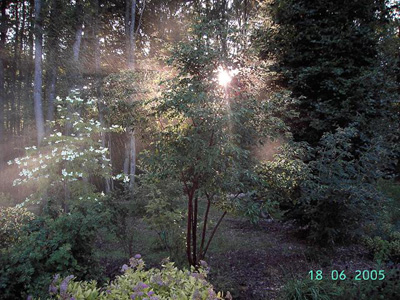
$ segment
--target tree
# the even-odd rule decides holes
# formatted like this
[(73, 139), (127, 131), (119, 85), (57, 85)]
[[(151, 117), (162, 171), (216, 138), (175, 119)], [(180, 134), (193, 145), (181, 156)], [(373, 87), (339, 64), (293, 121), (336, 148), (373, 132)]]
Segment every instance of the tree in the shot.
[(57, 69), (59, 64), (57, 61), (57, 57), (59, 54), (58, 44), (59, 32), (58, 28), (60, 24), (59, 20), (60, 8), (60, 4), (58, 0), (52, 0), (52, 5), (50, 17), (50, 22), (48, 32), (48, 51), (49, 55), (48, 62), (47, 88), (47, 120), (50, 122), (54, 120), (54, 103), (56, 95)]
[(324, 0), (302, 1), (277, 0), (268, 7), (272, 19), (271, 28), (263, 28), (259, 41), (261, 45), (261, 57), (266, 58), (276, 58), (275, 68), (283, 75), (285, 87), (290, 89), (293, 97), (301, 99), (298, 109), (300, 116), (297, 120), (290, 120), (296, 141), (306, 141), (313, 145), (317, 145), (324, 132), (333, 132), (338, 128), (344, 128), (355, 122), (362, 128), (372, 119), (382, 118), (388, 104), (384, 94), (385, 82), (381, 76), (378, 57), (380, 36), (380, 30), (387, 20), (386, 1), (365, 0), (361, 1), (330, 1)]
[[(146, 1), (143, 1), (143, 7), (141, 11), (139, 23), (135, 30), (136, 11), (137, 1), (135, 0), (127, 0), (126, 9), (126, 19), (125, 21), (129, 20), (129, 24), (125, 24), (127, 38), (127, 60), (128, 66), (131, 70), (135, 70), (136, 42), (136, 37), (138, 32), (140, 28), (140, 23), (144, 10)], [(130, 181), (129, 185), (131, 190), (133, 190), (134, 183), (136, 170), (136, 136), (135, 128), (131, 127), (127, 127), (127, 139), (125, 147), (126, 149), (125, 153), (124, 170), (125, 174), (130, 174)], [(130, 5), (127, 4), (130, 2)]]
[(4, 61), (6, 41), (7, 22), (6, 9), (6, 1), (1, 2), (1, 15), (0, 38), (0, 170), (2, 169), (3, 159), (3, 144), (5, 140), (4, 135), (5, 137), (4, 126), (4, 107), (5, 103), (4, 72)]
[(42, 13), (42, 0), (35, 0), (35, 67), (34, 90), (34, 107), (36, 124), (37, 134), (37, 141), (38, 145), (40, 145), (44, 137), (45, 132), (44, 127), (44, 120), (42, 104), (42, 46), (43, 42), (42, 31), (42, 19), (41, 15)]
[[(97, 109), (97, 99), (82, 99), (79, 92), (74, 91), (65, 99), (57, 98), (57, 113), (61, 116), (52, 127), (52, 132), (39, 149), (34, 146), (25, 148), (27, 156), (16, 158), (14, 162), (21, 171), (18, 178), (14, 181), (14, 185), (27, 184), (33, 184), (36, 190), (26, 201), (41, 204), (50, 200), (62, 208), (67, 213), (71, 205), (83, 199), (92, 197), (96, 186), (84, 178), (97, 177), (102, 178), (110, 178), (110, 161), (107, 157), (108, 149), (104, 147), (98, 139), (101, 132), (118, 131), (119, 126), (113, 126), (109, 129), (103, 128), (98, 120), (93, 118)], [(70, 121), (73, 125), (73, 130), (67, 135), (61, 133)], [(66, 120), (70, 107), (81, 113), (73, 113), (70, 120)], [(9, 164), (14, 163), (10, 160)]]
[(310, 176), (299, 185), (294, 201), (286, 207), (289, 218), (294, 218), (305, 224), (314, 240), (324, 243), (342, 240), (364, 221), (371, 210), (368, 207), (379, 202), (375, 184), (377, 178), (383, 176), (384, 172), (393, 168), (394, 153), (393, 146), (396, 142), (398, 118), (394, 112), (396, 95), (393, 91), (393, 61), (382, 55), (382, 44), (392, 33), (386, 30), (386, 26), (390, 21), (385, 0), (341, 1), (317, 0), (307, 1), (275, 0), (277, 1), (265, 1), (263, 7), (268, 16), (262, 19), (263, 24), (256, 33), (260, 56), (264, 59), (273, 61), (273, 70), (279, 73), (278, 81), (282, 88), (289, 89), (292, 97), (298, 100), (297, 105), (293, 107), (298, 111), (299, 117), (285, 119), (291, 128), (295, 141), (302, 147), (306, 147), (308, 153), (302, 157)]
[[(187, 202), (186, 254), (190, 265), (197, 266), (204, 257), (217, 230), (227, 212), (234, 209), (239, 193), (247, 191), (252, 162), (249, 156), (251, 139), (255, 131), (253, 121), (257, 114), (257, 101), (237, 86), (225, 89), (218, 85), (216, 71), (221, 64), (228, 63), (227, 52), (221, 48), (221, 40), (213, 39), (214, 34), (220, 34), (217, 29), (222, 27), (219, 18), (210, 21), (207, 17), (198, 17), (188, 29), (189, 35), (187, 41), (180, 43), (173, 52), (170, 63), (176, 69), (171, 75), (172, 79), (165, 83), (165, 89), (161, 97), (150, 102), (151, 111), (157, 126), (153, 136), (154, 142), (145, 162), (144, 168), (155, 183), (163, 183), (166, 179), (179, 181)], [(210, 208), (215, 205), (222, 210), (222, 214), (207, 238)], [(200, 212), (204, 213), (201, 221)]]

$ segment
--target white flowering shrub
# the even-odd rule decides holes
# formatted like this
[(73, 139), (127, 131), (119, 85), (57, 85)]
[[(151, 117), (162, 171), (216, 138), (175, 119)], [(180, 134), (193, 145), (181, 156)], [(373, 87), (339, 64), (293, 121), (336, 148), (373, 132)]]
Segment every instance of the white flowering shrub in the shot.
[[(8, 164), (17, 164), (20, 170), (18, 178), (14, 180), (14, 186), (22, 184), (34, 184), (36, 192), (27, 199), (22, 205), (28, 201), (38, 204), (45, 197), (53, 196), (64, 201), (74, 198), (82, 200), (86, 196), (93, 193), (94, 186), (90, 182), (91, 177), (111, 178), (111, 166), (107, 148), (101, 146), (101, 133), (113, 131), (117, 132), (123, 129), (119, 126), (114, 125), (104, 129), (98, 120), (97, 99), (82, 100), (78, 91), (74, 91), (64, 99), (57, 97), (57, 120), (51, 124), (52, 133), (44, 139), (43, 145), (39, 149), (35, 146), (25, 148), (26, 156), (18, 158)], [(117, 179), (124, 179), (124, 175), (119, 175)]]

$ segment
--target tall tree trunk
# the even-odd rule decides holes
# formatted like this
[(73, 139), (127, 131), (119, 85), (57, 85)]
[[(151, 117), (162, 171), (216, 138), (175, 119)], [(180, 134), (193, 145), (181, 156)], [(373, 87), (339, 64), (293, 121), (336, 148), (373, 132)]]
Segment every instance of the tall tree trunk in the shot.
[(42, 35), (41, 12), (41, 0), (35, 0), (35, 67), (34, 90), (34, 107), (36, 124), (37, 132), (37, 142), (39, 146), (44, 138), (44, 121), (42, 105), (42, 42), (43, 38)]
[[(19, 58), (19, 73), (18, 80), (19, 86), (18, 88), (20, 92), (19, 95), (17, 102), (17, 123), (18, 125), (17, 130), (17, 134), (20, 138), (21, 137), (22, 131), (22, 122), (21, 99), (23, 99), (24, 95), (24, 89), (26, 88), (24, 85), (24, 80), (23, 80), (26, 70), (21, 68), (21, 65), (23, 65), (23, 60), (21, 55), (23, 54), (24, 46), (25, 25), (26, 23), (26, 4), (24, 0), (22, 3), (22, 17), (21, 32), (21, 36), (19, 44), (19, 53), (21, 54)], [(25, 145), (23, 143), (23, 139), (20, 139), (20, 140), (21, 145)]]
[(5, 50), (6, 38), (7, 26), (6, 5), (7, 5), (4, 0), (1, 4), (1, 13), (0, 36), (0, 169), (1, 171), (4, 159), (4, 153), (3, 148), (5, 140), (4, 119), (5, 92), (4, 85), (4, 64)]
[(129, 154), (130, 164), (130, 171), (129, 169), (130, 179), (129, 186), (131, 191), (133, 191), (135, 178), (136, 168), (136, 140), (135, 129), (132, 129), (130, 136), (129, 142), (130, 156)]
[(131, 16), (129, 28), (129, 42), (128, 63), (128, 67), (132, 68), (133, 70), (135, 63), (135, 51), (136, 41), (135, 26), (136, 6), (136, 0), (131, 0), (131, 7), (130, 12), (131, 10)]
[[(34, 38), (33, 34), (34, 30), (34, 0), (29, 0), (29, 10), (28, 15), (29, 25), (27, 30), (28, 32), (28, 39), (27, 44), (29, 49), (27, 54), (24, 59), (24, 63), (28, 68), (24, 68), (25, 74), (24, 92), (23, 94), (25, 99), (29, 99), (32, 93), (33, 93), (32, 88), (32, 84), (34, 72), (34, 66), (32, 62), (34, 53), (33, 48), (34, 50)], [(26, 109), (22, 112), (22, 116), (24, 120), (29, 120), (31, 114), (31, 110)], [(22, 131), (30, 130), (29, 126), (26, 126), (27, 122), (23, 122), (22, 126)], [(24, 144), (26, 144), (29, 135), (24, 133), (22, 139)]]
[[(96, 85), (96, 91), (98, 102), (99, 118), (102, 128), (106, 127), (104, 115), (104, 105), (102, 102), (103, 97), (101, 87), (102, 82), (101, 77), (100, 71), (101, 63), (100, 49), (99, 36), (99, 8), (100, 10), (99, 0), (93, 0), (94, 10), (94, 24), (93, 31), (94, 51), (95, 53), (94, 58)], [(105, 178), (105, 192), (109, 193), (111, 189), (111, 178)], [(102, 146), (103, 148), (107, 147), (107, 136), (106, 132), (102, 132), (101, 135)], [(112, 159), (110, 154), (110, 160)]]
[(130, 48), (129, 30), (130, 18), (130, 12), (131, 0), (125, 0), (125, 27), (124, 25), (125, 31), (125, 46), (126, 50), (125, 56), (127, 64), (128, 63)]
[(76, 3), (76, 10), (75, 14), (76, 18), (75, 37), (73, 47), (73, 66), (72, 77), (73, 87), (75, 88), (79, 88), (81, 84), (81, 69), (79, 63), (81, 46), (83, 30), (83, 8), (81, 0), (77, 0)]
[[(134, 185), (134, 179), (136, 168), (136, 144), (135, 129), (130, 126), (127, 129), (127, 136), (125, 149), (124, 172), (125, 174), (129, 174), (130, 180), (129, 187), (131, 191), (133, 191)], [(128, 45), (127, 49), (128, 67), (133, 71), (135, 67), (135, 49), (136, 41), (135, 26), (136, 6), (137, 0), (127, 0), (130, 4), (130, 12), (129, 27), (126, 23), (125, 28), (130, 30), (126, 33), (128, 36)]]
[[(71, 90), (76, 89), (81, 89), (82, 85), (81, 70), (79, 62), (80, 55), (80, 51), (82, 39), (83, 27), (83, 8), (81, 0), (76, 0), (75, 15), (76, 19), (75, 30), (75, 35), (74, 42), (72, 48), (73, 61), (72, 62), (72, 68), (69, 75), (70, 77), (70, 82), (69, 82)], [(72, 119), (72, 115), (73, 111), (69, 102), (67, 105), (67, 114), (69, 119)], [(70, 134), (72, 130), (72, 123), (68, 121), (66, 124), (66, 135)]]
[(10, 131), (13, 137), (17, 134), (17, 122), (16, 118), (17, 114), (16, 103), (18, 99), (19, 90), (20, 90), (18, 86), (19, 82), (17, 78), (19, 71), (19, 50), (20, 28), (20, 13), (19, 4), (21, 3), (15, 3), (15, 29), (13, 51), (13, 58), (11, 66), (11, 76), (10, 85), (12, 86), (10, 91), (11, 109), (11, 117), (10, 121), (11, 131)]
[(57, 28), (58, 23), (57, 19), (59, 16), (58, 0), (52, 0), (52, 7), (50, 19), (49, 40), (49, 68), (47, 82), (47, 97), (48, 101), (47, 114), (47, 120), (51, 122), (54, 120), (54, 109), (55, 111), (54, 102), (56, 93), (57, 71), (58, 63), (57, 65), (58, 47), (58, 36), (59, 36)]

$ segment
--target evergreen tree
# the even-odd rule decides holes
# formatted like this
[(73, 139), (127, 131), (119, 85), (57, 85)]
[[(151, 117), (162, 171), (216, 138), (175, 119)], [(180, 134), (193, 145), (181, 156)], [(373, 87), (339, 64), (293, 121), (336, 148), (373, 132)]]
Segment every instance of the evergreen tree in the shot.
[(285, 86), (291, 90), (293, 97), (301, 99), (298, 109), (300, 117), (294, 120), (290, 120), (295, 140), (308, 142), (312, 145), (316, 146), (325, 132), (333, 133), (338, 128), (344, 128), (356, 123), (356, 128), (363, 128), (373, 119), (382, 118), (388, 106), (387, 99), (384, 94), (386, 89), (386, 82), (382, 75), (379, 57), (379, 47), (382, 36), (382, 28), (388, 21), (386, 1), (382, 0), (344, 1), (316, 0), (306, 1), (277, 0), (269, 7), (272, 19), (272, 27), (267, 29), (260, 35), (262, 58), (272, 57), (276, 59), (275, 67), (283, 76)]
[[(393, 36), (393, 32), (387, 29), (390, 20), (385, 0), (342, 1), (316, 0), (307, 1), (278, 0), (263, 4), (268, 14), (256, 35), (261, 57), (273, 60), (273, 69), (279, 73), (281, 86), (290, 90), (292, 97), (298, 99), (296, 107), (300, 117), (285, 119), (291, 128), (294, 139), (305, 151), (306, 155), (298, 156), (295, 151), (286, 158), (297, 160), (301, 157), (308, 175), (297, 185), (291, 201), (281, 199), (282, 208), (287, 209), (287, 217), (296, 219), (307, 228), (310, 236), (321, 243), (334, 242), (356, 232), (372, 210), (370, 205), (378, 203), (380, 198), (375, 187), (376, 179), (384, 175), (383, 171), (393, 168), (394, 155), (393, 151), (398, 128), (398, 114), (394, 113), (396, 96), (393, 90), (395, 79), (395, 60), (388, 59), (382, 50), (382, 44)], [(290, 164), (284, 164), (284, 169), (290, 168)], [(276, 166), (270, 166), (275, 174)]]

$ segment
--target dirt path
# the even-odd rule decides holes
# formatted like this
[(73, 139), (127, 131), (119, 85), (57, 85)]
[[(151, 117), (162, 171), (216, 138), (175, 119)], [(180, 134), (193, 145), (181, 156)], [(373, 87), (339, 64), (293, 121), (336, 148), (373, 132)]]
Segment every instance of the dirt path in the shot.
[(274, 221), (270, 222), (262, 221), (257, 228), (242, 219), (230, 218), (225, 221), (224, 226), (215, 241), (216, 245), (208, 258), (211, 269), (210, 278), (217, 290), (230, 291), (235, 299), (258, 300), (278, 299), (279, 294), (287, 278), (300, 277), (305, 278), (311, 269), (335, 269), (342, 270), (346, 268), (363, 268), (370, 267), (370, 263), (365, 257), (365, 253), (357, 247), (338, 248), (328, 253), (309, 246), (305, 242), (298, 239), (293, 235), (293, 227)]

